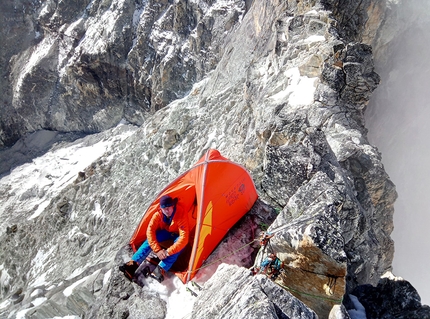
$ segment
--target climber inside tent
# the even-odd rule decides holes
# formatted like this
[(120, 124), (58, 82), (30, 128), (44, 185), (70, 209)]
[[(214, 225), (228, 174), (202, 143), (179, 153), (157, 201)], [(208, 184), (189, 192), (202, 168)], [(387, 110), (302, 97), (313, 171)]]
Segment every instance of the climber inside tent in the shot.
[[(128, 279), (133, 280), (136, 272), (141, 264), (146, 263), (141, 267), (143, 275), (148, 278), (149, 274), (160, 282), (164, 281), (164, 273), (170, 269), (188, 243), (190, 230), (189, 231), (188, 219), (186, 212), (178, 203), (178, 198), (173, 198), (168, 195), (163, 195), (159, 202), (160, 206), (160, 210), (154, 213), (150, 221), (146, 232), (147, 238), (135, 253), (130, 261), (118, 268), (122, 271)], [(153, 262), (147, 262), (146, 260), (150, 253), (153, 253), (155, 258), (149, 259)]]
[[(135, 253), (148, 238), (148, 227), (153, 216), (159, 212), (166, 195), (177, 201), (177, 205), (183, 209), (188, 222), (189, 232), (187, 243), (180, 253), (177, 259), (168, 271), (174, 272), (184, 284), (191, 280), (205, 261), (230, 229), (241, 217), (251, 209), (258, 197), (255, 186), (249, 174), (244, 167), (223, 157), (217, 150), (210, 149), (193, 167), (178, 177), (163, 189), (150, 205), (136, 229), (129, 243)], [(174, 241), (170, 240), (161, 244), (162, 248), (168, 250)]]

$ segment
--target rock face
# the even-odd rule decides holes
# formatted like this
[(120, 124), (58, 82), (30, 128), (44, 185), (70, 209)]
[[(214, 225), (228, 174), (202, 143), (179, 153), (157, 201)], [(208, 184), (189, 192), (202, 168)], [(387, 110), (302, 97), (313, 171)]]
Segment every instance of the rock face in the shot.
[[(13, 316), (22, 311), (35, 318), (47, 317), (50, 308), (88, 318), (119, 317), (164, 317), (168, 308), (156, 293), (147, 293), (125, 283), (115, 267), (129, 257), (120, 250), (128, 241), (148, 204), (168, 182), (190, 167), (209, 148), (216, 148), (225, 156), (245, 166), (252, 175), (260, 196), (251, 219), (236, 236), (247, 243), (264, 228), (276, 232), (270, 243), (284, 263), (284, 272), (276, 282), (292, 293), (286, 292), (264, 277), (253, 277), (243, 268), (222, 268), (197, 300), (192, 315), (197, 319), (205, 312), (216, 318), (262, 317), (266, 318), (310, 318), (347, 315), (340, 304), (343, 296), (363, 284), (377, 285), (381, 275), (391, 268), (394, 246), (391, 239), (393, 206), (396, 196), (395, 188), (385, 172), (377, 149), (367, 142), (364, 112), (372, 92), (380, 81), (374, 70), (371, 43), (379, 26), (378, 17), (385, 15), (377, 1), (361, 1), (358, 5), (334, 1), (107, 1), (75, 2), (49, 1), (41, 3), (17, 2), (15, 7), (24, 8), (26, 23), (17, 23), (18, 13), (10, 6), (1, 14), (11, 14), (17, 35), (25, 33), (16, 46), (3, 49), (1, 59), (8, 67), (2, 70), (3, 107), (0, 132), (3, 145), (9, 145), (25, 133), (43, 128), (61, 131), (95, 132), (115, 126), (122, 118), (141, 127), (120, 126), (77, 141), (74, 145), (93, 145), (95, 139), (109, 143), (104, 154), (84, 169), (76, 171), (72, 180), (62, 171), (56, 176), (46, 173), (40, 175), (39, 184), (14, 186), (12, 177), (20, 172), (17, 168), (0, 186), (3, 230), (0, 234), (1, 250), (1, 314)], [(250, 267), (256, 246), (232, 264)], [(41, 171), (36, 160), (32, 164), (34, 174)], [(226, 297), (217, 293), (225, 288)], [(46, 183), (47, 178), (61, 183)], [(151, 307), (141, 300), (151, 300)]]
[(353, 295), (357, 297), (366, 310), (367, 319), (378, 318), (430, 318), (430, 306), (421, 306), (421, 298), (417, 292), (408, 281), (395, 277), (392, 274), (388, 273), (381, 278), (376, 287), (369, 285), (363, 285), (356, 288), (352, 293)]
[[(289, 318), (312, 319), (317, 318), (316, 314), (310, 310), (301, 302), (289, 293), (278, 286), (265, 276), (261, 275), (253, 276), (249, 270), (235, 266), (222, 265), (214, 276), (206, 283), (204, 291), (200, 294), (199, 298), (194, 307), (191, 318), (242, 318)], [(213, 300), (217, 301), (215, 304)]]
[(189, 1), (183, 2), (165, 1), (83, 0), (70, 3), (66, 1), (51, 0), (42, 2), (17, 1), (12, 4), (3, 4), (0, 19), (5, 24), (0, 35), (14, 45), (3, 47), (1, 54), (2, 74), (1, 90), (3, 110), (0, 120), (0, 145), (10, 145), (28, 132), (45, 129), (67, 132), (98, 132), (114, 126), (123, 118), (134, 124), (142, 124), (151, 111), (158, 110), (174, 100), (183, 97), (190, 91), (193, 84), (215, 68), (222, 52), (222, 41), (242, 17), (246, 9), (244, 1), (230, 1), (226, 4), (207, 1)]

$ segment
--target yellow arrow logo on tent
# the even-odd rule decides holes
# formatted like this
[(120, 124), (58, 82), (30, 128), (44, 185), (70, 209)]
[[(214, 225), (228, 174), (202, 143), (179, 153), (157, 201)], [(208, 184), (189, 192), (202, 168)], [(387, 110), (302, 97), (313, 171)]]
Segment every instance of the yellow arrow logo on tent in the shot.
[(206, 237), (212, 233), (212, 221), (213, 205), (211, 200), (207, 205), (205, 215), (199, 236), (198, 247), (196, 251), (196, 256), (193, 262), (193, 263), (199, 260), (202, 253), (204, 249), (204, 245)]
[(207, 205), (205, 215), (203, 222), (202, 232), (201, 237), (203, 240), (207, 235), (211, 234), (212, 228), (212, 221), (213, 205), (211, 200)]

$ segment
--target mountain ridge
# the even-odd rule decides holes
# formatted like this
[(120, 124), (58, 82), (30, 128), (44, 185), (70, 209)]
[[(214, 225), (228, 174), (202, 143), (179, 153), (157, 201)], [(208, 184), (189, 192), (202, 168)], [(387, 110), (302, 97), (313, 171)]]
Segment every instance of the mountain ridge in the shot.
[[(271, 240), (291, 276), (282, 276), (277, 282), (298, 291), (309, 291), (318, 296), (335, 295), (343, 304), (279, 290), (281, 303), (271, 294), (276, 284), (260, 277), (249, 277), (245, 287), (262, 287), (260, 310), (270, 318), (292, 316), (281, 304), (291, 302), (303, 311), (302, 318), (326, 317), (340, 309), (335, 318), (349, 318), (348, 310), (356, 309), (347, 297), (363, 285), (378, 285), (381, 276), (391, 269), (395, 243), (391, 240), (393, 205), (397, 195), (393, 184), (384, 170), (379, 151), (367, 141), (364, 113), (370, 97), (380, 80), (374, 69), (372, 45), (385, 15), (384, 6), (371, 0), (353, 4), (341, 4), (337, 1), (198, 1), (151, 1), (82, 1), (74, 8), (62, 1), (22, 6), (30, 11), (24, 30), (32, 29), (36, 43), (17, 53), (14, 47), (2, 52), (2, 62), (7, 60), (9, 84), (1, 86), (6, 100), (1, 121), (3, 146), (9, 145), (28, 132), (45, 128), (56, 131), (103, 132), (75, 141), (85, 146), (106, 141), (106, 152), (83, 169), (74, 168), (76, 178), (81, 171), (85, 179), (68, 179), (54, 195), (48, 196), (53, 183), (40, 184), (26, 190), (16, 190), (4, 179), (1, 195), (4, 215), (9, 223), (2, 233), (2, 268), (1, 311), (11, 317), (26, 309), (25, 316), (35, 318), (58, 314), (102, 318), (107, 316), (138, 317), (164, 317), (168, 311), (165, 300), (126, 283), (115, 267), (127, 258), (126, 244), (144, 209), (162, 186), (190, 167), (209, 148), (217, 148), (225, 156), (245, 166), (254, 180), (261, 199), (240, 226), (244, 234), (263, 231), (262, 224), (286, 228)], [(228, 316), (237, 318), (247, 313), (251, 298), (240, 304), (231, 300), (218, 300), (231, 310)], [(233, 269), (223, 266), (216, 272), (235, 294), (239, 289), (221, 272), (228, 271), (238, 276), (246, 272), (243, 268)], [(216, 318), (221, 315), (210, 310), (216, 303), (198, 303), (191, 316), (198, 319), (205, 312)], [(259, 247), (253, 247), (238, 265), (249, 268)], [(148, 309), (142, 298), (148, 298), (164, 310)], [(44, 204), (26, 207), (27, 199), (39, 198)], [(61, 180), (63, 172), (54, 178), (45, 172), (40, 179)], [(422, 309), (421, 304), (413, 303), (403, 311)], [(336, 288), (332, 287), (329, 276), (336, 276)], [(35, 296), (46, 299), (37, 305)], [(21, 219), (9, 215), (18, 211)], [(116, 124), (122, 121), (139, 126)], [(68, 284), (72, 293), (63, 293)]]

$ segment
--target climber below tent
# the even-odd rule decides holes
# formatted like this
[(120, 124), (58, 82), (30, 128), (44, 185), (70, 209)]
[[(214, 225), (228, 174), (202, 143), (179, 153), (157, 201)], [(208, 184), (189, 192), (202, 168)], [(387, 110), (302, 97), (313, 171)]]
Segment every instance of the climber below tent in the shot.
[(270, 279), (274, 280), (279, 276), (281, 272), (283, 267), (283, 263), (281, 261), (276, 255), (275, 253), (272, 253), (262, 261), (260, 267), (253, 270), (254, 274), (263, 274), (267, 275)]
[[(177, 259), (179, 255), (188, 243), (189, 237), (189, 227), (187, 217), (183, 209), (177, 204), (178, 198), (173, 199), (168, 195), (163, 195), (160, 200), (160, 210), (153, 215), (146, 231), (147, 238), (137, 251), (135, 252), (130, 261), (119, 267), (120, 271), (122, 271), (128, 279), (132, 280), (139, 265), (147, 258), (151, 251), (155, 253), (160, 261), (152, 272), (152, 276), (160, 282), (164, 280), (164, 273), (168, 271)], [(146, 278), (149, 275), (151, 267), (149, 265), (142, 270)], [(168, 242), (169, 247), (165, 249), (161, 245), (166, 242)]]

